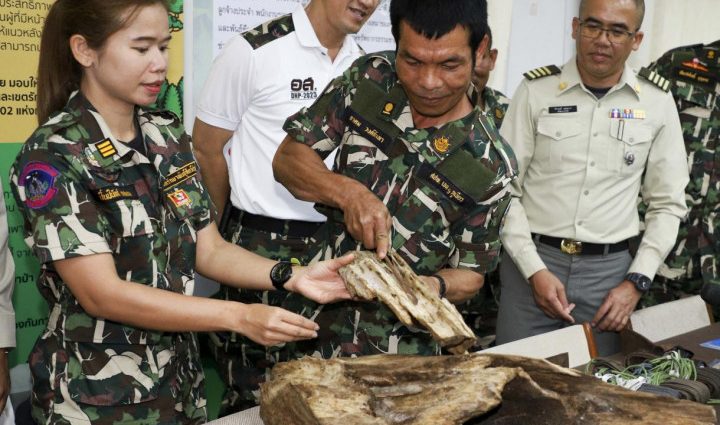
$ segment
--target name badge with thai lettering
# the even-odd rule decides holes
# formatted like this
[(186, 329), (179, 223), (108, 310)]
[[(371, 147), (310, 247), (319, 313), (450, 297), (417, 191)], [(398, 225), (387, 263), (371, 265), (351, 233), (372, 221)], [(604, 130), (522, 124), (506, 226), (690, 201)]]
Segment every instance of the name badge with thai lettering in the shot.
[(674, 73), (677, 78), (685, 81), (710, 87), (713, 87), (717, 81), (717, 78), (709, 73), (704, 72), (697, 70), (691, 69), (687, 69), (682, 67), (676, 69)]
[(168, 176), (166, 178), (163, 183), (163, 190), (167, 192), (176, 186), (183, 183), (188, 180), (194, 177), (197, 173), (198, 168), (196, 163), (197, 162), (193, 161), (184, 165), (174, 172)]
[(111, 202), (128, 199), (138, 199), (138, 194), (133, 185), (128, 185), (126, 186), (113, 186), (101, 188), (94, 192), (97, 199), (103, 202)]
[(427, 163), (423, 163), (420, 167), (417, 176), (438, 190), (449, 199), (455, 203), (467, 208), (476, 202), (465, 192), (449, 180), (449, 179)]
[(386, 133), (379, 129), (351, 108), (347, 108), (347, 123), (350, 128), (371, 142), (383, 152), (388, 152), (393, 141)]
[(572, 113), (577, 112), (577, 105), (567, 105), (565, 106), (552, 106), (548, 108), (548, 112), (551, 114), (560, 113)]

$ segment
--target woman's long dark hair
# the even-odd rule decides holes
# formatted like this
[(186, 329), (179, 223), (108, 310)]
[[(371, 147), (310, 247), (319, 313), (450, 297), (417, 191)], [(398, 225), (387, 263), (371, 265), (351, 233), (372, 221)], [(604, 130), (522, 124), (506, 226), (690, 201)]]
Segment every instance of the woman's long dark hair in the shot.
[(49, 12), (44, 25), (41, 40), (37, 82), (37, 112), (39, 124), (44, 123), (51, 114), (62, 109), (72, 91), (79, 89), (82, 75), (82, 68), (74, 58), (69, 43), (70, 37), (75, 34), (83, 36), (91, 48), (100, 49), (109, 37), (120, 29), (143, 7), (159, 4), (168, 9), (167, 0), (59, 0), (54, 3)]

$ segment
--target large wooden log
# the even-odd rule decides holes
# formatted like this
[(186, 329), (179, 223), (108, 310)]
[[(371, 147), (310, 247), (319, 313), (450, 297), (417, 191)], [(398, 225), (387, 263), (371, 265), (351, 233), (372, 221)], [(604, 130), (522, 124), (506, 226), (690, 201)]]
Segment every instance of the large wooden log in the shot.
[(466, 355), (425, 357), (384, 355), (324, 360), (309, 357), (275, 366), (269, 381), (261, 386), (261, 417), (266, 425), (367, 425), (416, 424), (420, 425), (499, 424), (507, 425), (546, 424), (661, 424), (676, 425), (715, 424), (715, 411), (707, 405), (630, 391), (542, 360), (513, 356), (473, 354)]
[(400, 256), (393, 251), (389, 252), (385, 259), (381, 260), (373, 252), (361, 251), (355, 253), (355, 259), (351, 264), (340, 269), (340, 273), (345, 281), (350, 293), (359, 298), (366, 300), (379, 300), (389, 307), (403, 324), (415, 326), (420, 325), (427, 329), (438, 343), (452, 353), (457, 354), (465, 353), (476, 341), (475, 335), (465, 322), (455, 306), (447, 300), (440, 297), (420, 279)]

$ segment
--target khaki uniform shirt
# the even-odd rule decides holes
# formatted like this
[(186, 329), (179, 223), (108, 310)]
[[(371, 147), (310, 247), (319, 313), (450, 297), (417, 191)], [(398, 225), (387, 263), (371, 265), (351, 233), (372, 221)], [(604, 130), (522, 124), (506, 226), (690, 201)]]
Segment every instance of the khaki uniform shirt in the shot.
[[(679, 222), (686, 214), (684, 189), (688, 181), (688, 169), (680, 124), (672, 96), (626, 67), (618, 84), (599, 100), (582, 84), (574, 58), (563, 67), (562, 73), (522, 82), (514, 96), (501, 133), (514, 149), (518, 160), (519, 178), (513, 183), (514, 197), (501, 238), (506, 249), (526, 278), (545, 267), (531, 238), (531, 232), (593, 243), (615, 243), (637, 235), (640, 229), (636, 203), (639, 192), (648, 206), (645, 233), (629, 271), (641, 273), (652, 278), (675, 241)], [(634, 118), (622, 118), (624, 112)]]

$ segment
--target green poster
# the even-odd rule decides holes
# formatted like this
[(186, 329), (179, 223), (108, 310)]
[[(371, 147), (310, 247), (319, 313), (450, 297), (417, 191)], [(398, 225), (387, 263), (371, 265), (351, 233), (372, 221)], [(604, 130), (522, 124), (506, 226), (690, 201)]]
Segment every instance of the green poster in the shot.
[(40, 296), (35, 283), (38, 275), (39, 264), (29, 247), (24, 242), (22, 227), (22, 216), (18, 211), (13, 197), (9, 187), (9, 169), (22, 144), (18, 143), (0, 143), (0, 175), (3, 185), (3, 192), (8, 214), (9, 244), (15, 263), (15, 287), (13, 297), (13, 303), (16, 315), (16, 328), (17, 348), (10, 353), (10, 367), (27, 361), (27, 357), (35, 341), (44, 328), (47, 321), (47, 306)]

